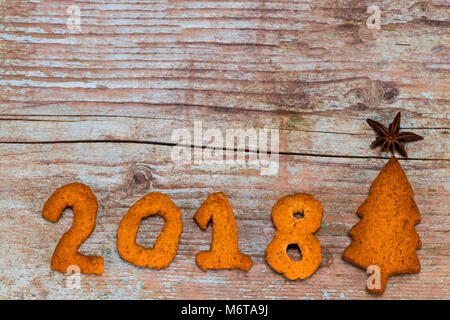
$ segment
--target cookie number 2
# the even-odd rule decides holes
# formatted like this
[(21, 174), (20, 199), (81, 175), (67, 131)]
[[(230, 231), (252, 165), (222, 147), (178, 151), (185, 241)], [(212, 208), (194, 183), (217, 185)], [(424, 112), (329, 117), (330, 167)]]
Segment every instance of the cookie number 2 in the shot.
[(66, 273), (71, 266), (78, 266), (81, 273), (96, 274), (101, 275), (104, 270), (104, 261), (102, 257), (98, 256), (87, 256), (79, 253), (78, 249), (81, 245), (91, 234), (95, 227), (95, 223), (98, 207), (97, 199), (89, 187), (80, 183), (72, 183), (56, 190), (50, 197), (45, 204), (43, 210), (43, 217), (50, 222), (56, 223), (60, 218), (63, 212), (66, 207), (71, 207), (73, 211), (73, 225), (62, 237), (57, 245), (51, 260), (51, 269), (59, 272)]
[[(313, 196), (308, 194), (294, 194), (282, 198), (277, 201), (272, 210), (272, 220), (277, 230), (273, 239), (266, 249), (266, 258), (268, 263), (276, 272), (281, 273), (287, 278), (291, 280), (299, 279), (304, 279), (312, 275), (318, 268), (322, 260), (320, 242), (313, 234), (320, 228), (323, 212), (322, 206), (319, 201), (315, 200)], [(300, 249), (302, 256), (301, 261), (294, 261), (286, 254), (287, 247), (291, 244), (297, 244)], [(297, 213), (303, 213), (303, 218), (297, 219), (294, 215)]]

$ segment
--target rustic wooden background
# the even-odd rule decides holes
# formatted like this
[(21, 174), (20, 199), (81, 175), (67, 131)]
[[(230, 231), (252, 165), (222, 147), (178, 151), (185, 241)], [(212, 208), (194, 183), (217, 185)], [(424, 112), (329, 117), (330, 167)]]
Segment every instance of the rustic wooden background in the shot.
[[(412, 185), (423, 222), (416, 227), (424, 246), (418, 253), (423, 268), (419, 274), (392, 277), (382, 298), (448, 299), (450, 287), (449, 208), (450, 165), (449, 152), (449, 25), (449, 0), (388, 0), (380, 1), (348, 0), (109, 0), (63, 1), (37, 0), (0, 0), (0, 298), (7, 299), (114, 299), (118, 298), (265, 299), (378, 299), (365, 291), (366, 272), (341, 260), (341, 254), (350, 241), (348, 230), (360, 220), (354, 213), (367, 196), (369, 187), (389, 157), (368, 148), (375, 135), (364, 120), (368, 117), (388, 123), (398, 110), (403, 112), (402, 127), (425, 136), (425, 140), (407, 145), (411, 159), (400, 161)], [(280, 128), (280, 168), (278, 176), (262, 176), (258, 170), (241, 166), (176, 165), (170, 160), (172, 130), (182, 128), (192, 129), (194, 120), (203, 121), (204, 128)], [(324, 207), (323, 225), (316, 235), (321, 241), (324, 261), (318, 271), (307, 280), (290, 281), (271, 270), (265, 261), (265, 249), (275, 233), (269, 214), (278, 197), (297, 192), (313, 193)], [(177, 256), (168, 268), (158, 271), (133, 266), (120, 258), (115, 247), (118, 224), (131, 205), (152, 190), (167, 193), (182, 210), (184, 227)], [(99, 200), (97, 227), (80, 251), (105, 257), (105, 273), (101, 276), (83, 275), (81, 290), (66, 289), (64, 275), (50, 270), (50, 258), (59, 239), (73, 222), (70, 209), (56, 225), (42, 219), (42, 206), (55, 188), (76, 181), (90, 185)], [(209, 193), (220, 191), (227, 195), (236, 215), (241, 251), (253, 257), (254, 265), (250, 271), (201, 271), (195, 264), (195, 253), (210, 248), (211, 228), (202, 232), (191, 218)], [(162, 219), (153, 218), (143, 221), (137, 238), (140, 245), (151, 246), (162, 227)], [(68, 33), (66, 8), (73, 4), (80, 6), (82, 33)], [(382, 12), (381, 30), (367, 29), (368, 5), (378, 4)]]

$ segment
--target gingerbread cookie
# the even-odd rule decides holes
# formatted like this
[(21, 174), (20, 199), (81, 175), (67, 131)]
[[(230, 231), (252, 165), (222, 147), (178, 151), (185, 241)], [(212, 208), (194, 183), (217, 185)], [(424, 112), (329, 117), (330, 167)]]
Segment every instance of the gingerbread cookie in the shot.
[[(323, 212), (320, 202), (311, 195), (307, 194), (293, 194), (279, 199), (274, 206), (272, 210), (272, 220), (277, 230), (273, 239), (266, 249), (266, 259), (269, 265), (277, 272), (281, 273), (287, 278), (291, 280), (299, 279), (304, 279), (312, 275), (318, 268), (322, 260), (320, 242), (313, 234), (320, 228)], [(302, 259), (299, 261), (293, 261), (287, 254), (286, 250), (290, 244), (297, 244), (302, 254)], [(299, 219), (293, 216), (297, 213), (301, 213), (304, 217)]]
[(356, 214), (363, 219), (350, 230), (349, 234), (354, 241), (347, 247), (342, 256), (345, 260), (363, 269), (367, 269), (380, 270), (380, 278), (379, 285), (372, 283), (367, 283), (367, 288), (370, 293), (382, 294), (385, 289), (387, 280), (391, 275), (406, 273), (416, 273), (420, 271), (420, 263), (415, 251), (421, 247), (421, 242), (414, 226), (419, 223), (421, 219), (419, 211), (413, 198), (413, 191), (396, 157), (392, 157), (370, 187), (369, 196), (358, 209)]
[(51, 269), (60, 272), (65, 273), (74, 267), (78, 267), (81, 273), (94, 274), (102, 274), (104, 270), (104, 261), (102, 257), (98, 256), (88, 256), (80, 254), (78, 250), (81, 245), (91, 234), (95, 227), (95, 223), (98, 207), (97, 199), (89, 187), (80, 183), (73, 183), (57, 189), (46, 202), (43, 209), (43, 218), (54, 223), (58, 221), (66, 207), (71, 207), (73, 211), (73, 226), (63, 236), (57, 245), (51, 260)]
[(252, 259), (239, 251), (238, 242), (237, 228), (232, 208), (228, 200), (222, 192), (220, 193), (211, 194), (194, 215), (194, 219), (202, 230), (206, 230), (209, 222), (212, 220), (213, 224), (213, 238), (211, 246), (211, 250), (198, 253), (196, 257), (197, 263), (202, 270), (213, 269), (239, 269), (247, 271), (252, 267)]
[[(119, 255), (125, 260), (137, 266), (161, 269), (168, 266), (176, 254), (183, 226), (181, 218), (181, 211), (172, 201), (169, 196), (163, 194), (158, 192), (153, 192), (136, 202), (129, 210), (120, 223), (117, 235), (117, 244)], [(164, 218), (165, 222), (162, 231), (158, 237), (153, 248), (145, 248), (136, 244), (136, 235), (142, 219), (155, 214), (159, 215)]]

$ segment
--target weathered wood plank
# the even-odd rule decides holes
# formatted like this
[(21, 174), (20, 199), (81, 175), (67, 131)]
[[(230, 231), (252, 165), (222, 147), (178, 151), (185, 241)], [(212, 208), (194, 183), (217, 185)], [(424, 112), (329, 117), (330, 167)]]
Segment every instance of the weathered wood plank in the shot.
[[(116, 298), (120, 297), (135, 298), (289, 298), (298, 299), (333, 298), (372, 298), (364, 289), (365, 273), (342, 260), (340, 255), (349, 242), (348, 231), (358, 220), (355, 211), (367, 196), (368, 188), (386, 161), (381, 159), (349, 159), (285, 156), (281, 157), (280, 174), (276, 176), (261, 176), (258, 171), (240, 167), (228, 167), (178, 166), (170, 161), (170, 147), (134, 144), (75, 143), (44, 145), (2, 145), (0, 161), (0, 205), (2, 213), (0, 219), (2, 283), (0, 296), (4, 298)], [(423, 268), (419, 274), (391, 278), (384, 298), (448, 298), (450, 251), (447, 232), (449, 199), (448, 195), (449, 165), (447, 161), (401, 161), (415, 191), (415, 198), (423, 218), (417, 229), (424, 246), (418, 252)], [(289, 281), (272, 271), (265, 262), (264, 251), (274, 234), (269, 212), (278, 197), (295, 192), (310, 192), (321, 201), (324, 208), (323, 224), (317, 235), (323, 245), (324, 261), (314, 276), (304, 281)], [(56, 187), (75, 181), (86, 183), (91, 187), (98, 198), (100, 206), (95, 232), (82, 247), (84, 252), (103, 255), (105, 259), (105, 273), (101, 276), (83, 276), (82, 288), (78, 291), (65, 288), (63, 275), (50, 271), (49, 262), (55, 246), (61, 236), (71, 225), (70, 210), (56, 225), (42, 219), (42, 206)], [(170, 195), (183, 212), (184, 229), (177, 256), (168, 268), (158, 271), (135, 267), (119, 258), (116, 248), (116, 233), (119, 222), (130, 206), (145, 194), (152, 191), (160, 191)], [(202, 232), (191, 218), (210, 192), (224, 191), (233, 207), (238, 225), (240, 248), (254, 259), (254, 266), (249, 273), (237, 271), (221, 271), (203, 272), (195, 265), (195, 254), (210, 247), (211, 231)], [(151, 246), (162, 226), (161, 222), (151, 218), (140, 228), (138, 240), (143, 245)]]
[[(352, 157), (380, 157), (379, 149), (372, 150), (368, 147), (376, 135), (363, 119), (369, 117), (379, 119), (377, 115), (363, 111), (356, 112), (329, 113), (317, 115), (311, 113), (301, 114), (269, 114), (263, 118), (258, 116), (258, 112), (236, 112), (225, 114), (219, 111), (199, 112), (193, 115), (183, 112), (176, 116), (170, 111), (157, 114), (153, 112), (138, 112), (140, 115), (95, 115), (95, 111), (90, 110), (80, 111), (73, 106), (53, 104), (51, 106), (31, 107), (17, 115), (11, 115), (16, 111), (8, 112), (0, 120), (0, 140), (4, 142), (34, 142), (95, 141), (133, 141), (145, 143), (156, 143), (176, 144), (180, 141), (171, 137), (176, 130), (185, 129), (190, 133), (190, 145), (209, 146), (210, 140), (194, 140), (195, 121), (202, 135), (209, 129), (218, 129), (224, 141), (222, 147), (226, 147), (226, 139), (227, 130), (236, 129), (253, 130), (257, 135), (260, 129), (276, 129), (279, 133), (279, 152), (284, 153), (318, 155), (328, 155)], [(408, 113), (403, 116), (402, 129), (407, 130), (411, 129), (425, 137), (424, 141), (407, 145), (411, 158), (428, 159), (448, 159), (449, 150), (448, 128), (444, 127), (449, 124), (448, 118), (440, 119), (413, 118)], [(251, 150), (257, 150), (258, 146), (246, 145)], [(121, 107), (117, 107), (114, 113), (121, 114)], [(91, 111), (94, 115), (85, 115), (86, 111)], [(437, 127), (428, 127), (427, 124), (432, 124)], [(52, 109), (58, 110), (53, 114)], [(58, 116), (63, 112), (65, 116)]]

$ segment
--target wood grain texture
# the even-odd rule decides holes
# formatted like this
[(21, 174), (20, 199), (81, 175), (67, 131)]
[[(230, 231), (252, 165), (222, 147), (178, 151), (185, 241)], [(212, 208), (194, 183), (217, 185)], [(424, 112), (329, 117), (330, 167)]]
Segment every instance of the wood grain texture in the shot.
[[(381, 30), (367, 29), (367, 0), (274, 1), (164, 0), (147, 1), (129, 0), (50, 1), (0, 0), (0, 271), (0, 299), (113, 298), (165, 299), (178, 298), (207, 299), (364, 299), (377, 298), (365, 292), (366, 273), (342, 260), (340, 255), (349, 243), (348, 230), (360, 220), (355, 213), (389, 155), (368, 148), (375, 135), (364, 120), (369, 117), (387, 124), (398, 111), (402, 111), (402, 128), (422, 135), (426, 139), (406, 146), (411, 159), (400, 161), (412, 185), (423, 221), (416, 227), (424, 246), (417, 252), (423, 268), (420, 274), (390, 277), (383, 298), (418, 299), (449, 299), (450, 281), (449, 210), (450, 206), (449, 111), (449, 1), (377, 1), (382, 13)], [(172, 131), (182, 128), (192, 131), (194, 121), (202, 121), (204, 128), (280, 129), (280, 168), (277, 176), (262, 176), (256, 167), (215, 165), (177, 165), (171, 161)], [(272, 271), (265, 261), (265, 249), (275, 233), (270, 217), (271, 208), (278, 198), (294, 192), (309, 192), (322, 202), (324, 210), (323, 223), (317, 234), (323, 249), (323, 264), (313, 276), (303, 281), (289, 281)], [(182, 211), (184, 227), (177, 256), (169, 267), (160, 271), (138, 268), (120, 259), (116, 247), (116, 233), (120, 220), (134, 202), (153, 190), (168, 194)], [(57, 241), (71, 225), (71, 210), (55, 225), (42, 219), (42, 206), (56, 187), (78, 181), (91, 186), (100, 205), (95, 232), (82, 247), (82, 252), (105, 257), (105, 273), (101, 276), (83, 275), (81, 290), (66, 289), (64, 275), (50, 271), (50, 259)], [(212, 230), (201, 231), (191, 217), (210, 193), (224, 191), (236, 214), (240, 251), (251, 256), (255, 264), (250, 271), (201, 271), (195, 264), (195, 253), (209, 248)], [(138, 235), (138, 243), (151, 247), (162, 227), (162, 220), (154, 217), (143, 222)], [(66, 8), (74, 3), (81, 8), (81, 33), (68, 33)]]

